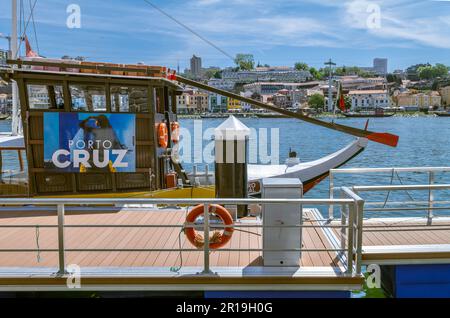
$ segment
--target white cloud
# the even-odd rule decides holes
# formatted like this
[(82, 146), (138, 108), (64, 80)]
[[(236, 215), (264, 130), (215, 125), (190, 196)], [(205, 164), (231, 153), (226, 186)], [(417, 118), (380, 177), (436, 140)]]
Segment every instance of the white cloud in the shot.
[[(345, 3), (345, 13), (343, 21), (349, 27), (355, 29), (365, 30), (366, 36), (372, 37), (371, 42), (380, 41), (390, 39), (393, 46), (397, 45), (396, 41), (408, 41), (412, 44), (431, 47), (442, 48), (450, 48), (450, 34), (448, 16), (441, 16), (436, 12), (430, 9), (423, 13), (423, 3), (418, 2), (390, 1), (382, 1), (354, 0)], [(368, 6), (375, 3), (380, 6), (381, 22), (380, 28), (367, 28), (367, 20), (371, 13), (367, 11)]]

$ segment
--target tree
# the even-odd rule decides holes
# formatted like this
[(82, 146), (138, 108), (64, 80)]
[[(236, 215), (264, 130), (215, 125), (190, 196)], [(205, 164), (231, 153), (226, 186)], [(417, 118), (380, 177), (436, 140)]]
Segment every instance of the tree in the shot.
[(308, 64), (302, 62), (298, 62), (294, 64), (296, 65), (294, 66), (296, 70), (303, 71), (308, 71), (309, 67)]
[(434, 73), (433, 66), (422, 66), (418, 68), (417, 72), (420, 79), (426, 79), (426, 80), (434, 78)]
[(411, 66), (406, 69), (407, 79), (414, 81), (418, 80), (419, 78), (419, 76), (418, 71), (420, 67), (424, 67), (431, 66), (431, 64), (427, 63), (425, 64), (416, 64)]
[(349, 110), (351, 108), (352, 104), (351, 98), (347, 95), (344, 95), (345, 107), (346, 110)]
[(317, 93), (312, 95), (311, 95), (308, 100), (308, 103), (311, 108), (319, 109), (324, 107), (324, 104), (325, 100), (323, 95)]
[(255, 64), (254, 62), (254, 58), (252, 54), (248, 54), (238, 53), (235, 58), (235, 62), (239, 69), (240, 70), (249, 70), (253, 69)]
[(446, 66), (446, 65), (439, 63), (437, 63), (434, 67), (434, 74), (435, 78), (438, 77), (442, 77), (440, 78), (447, 77), (449, 72), (449, 67)]
[(419, 66), (417, 69), (418, 78), (428, 80), (438, 78), (446, 78), (448, 75), (449, 69), (446, 65), (439, 63), (438, 63), (433, 66), (429, 65)]
[(324, 75), (323, 74), (320, 70), (315, 69), (314, 67), (311, 67), (309, 70), (310, 73), (313, 78), (317, 80), (321, 80), (322, 79)]

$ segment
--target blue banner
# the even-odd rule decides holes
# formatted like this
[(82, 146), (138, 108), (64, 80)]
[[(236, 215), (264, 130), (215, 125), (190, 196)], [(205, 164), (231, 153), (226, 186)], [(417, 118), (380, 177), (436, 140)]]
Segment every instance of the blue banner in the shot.
[(135, 114), (87, 113), (75, 113), (49, 112), (44, 114), (44, 168), (59, 172), (88, 172), (95, 171), (124, 172), (135, 172)]

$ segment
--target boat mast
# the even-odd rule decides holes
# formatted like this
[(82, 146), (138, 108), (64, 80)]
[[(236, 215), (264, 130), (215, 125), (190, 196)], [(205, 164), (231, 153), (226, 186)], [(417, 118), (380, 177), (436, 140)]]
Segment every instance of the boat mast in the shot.
[[(12, 135), (18, 135), (22, 133), (18, 100), (18, 89), (16, 81), (12, 81), (12, 128), (11, 126), (12, 131)], [(18, 56), (18, 46), (17, 23), (17, 0), (12, 0), (12, 13), (11, 36), (11, 58), (15, 60)]]

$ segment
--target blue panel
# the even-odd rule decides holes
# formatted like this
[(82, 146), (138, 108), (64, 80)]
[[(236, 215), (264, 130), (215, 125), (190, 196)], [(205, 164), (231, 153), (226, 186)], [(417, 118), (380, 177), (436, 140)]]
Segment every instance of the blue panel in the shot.
[(351, 291), (205, 291), (204, 295), (206, 299), (207, 298), (351, 298)]
[(428, 264), (426, 265), (397, 265), (395, 271), (395, 296), (400, 298), (409, 297), (419, 297), (423, 298), (428, 297), (450, 297), (450, 264)]

